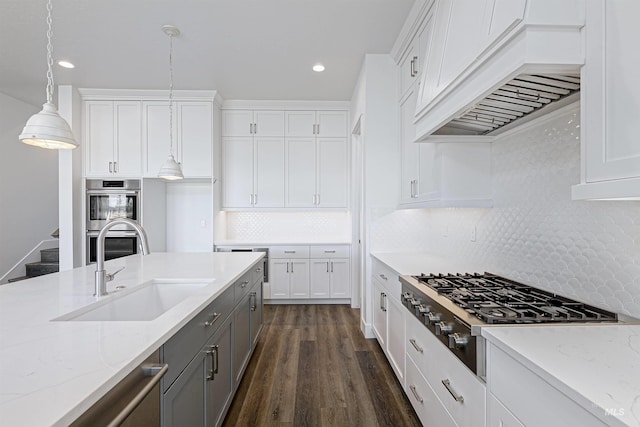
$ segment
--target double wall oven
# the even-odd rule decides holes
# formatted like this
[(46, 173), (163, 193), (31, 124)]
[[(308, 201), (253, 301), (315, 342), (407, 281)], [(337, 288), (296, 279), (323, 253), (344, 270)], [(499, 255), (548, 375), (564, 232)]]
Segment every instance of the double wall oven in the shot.
[[(86, 185), (86, 202), (87, 234), (86, 238), (87, 254), (87, 264), (96, 262), (96, 247), (97, 237), (100, 231), (108, 221), (118, 218), (126, 218), (140, 222), (140, 199), (141, 185), (140, 180), (122, 180), (88, 179)], [(113, 259), (138, 253), (138, 238), (134, 230), (125, 224), (113, 228), (109, 231), (105, 240), (105, 260)]]

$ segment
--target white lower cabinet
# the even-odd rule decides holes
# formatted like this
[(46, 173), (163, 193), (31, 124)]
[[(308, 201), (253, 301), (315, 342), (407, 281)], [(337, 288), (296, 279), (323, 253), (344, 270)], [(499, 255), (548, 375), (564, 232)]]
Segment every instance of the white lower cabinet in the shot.
[(270, 247), (269, 258), (269, 267), (270, 299), (345, 299), (350, 297), (350, 245), (313, 245), (311, 246), (284, 246)]
[(388, 269), (380, 262), (374, 260), (372, 281), (373, 287), (373, 330), (376, 337), (401, 385), (405, 385), (405, 310), (400, 301), (400, 286), (398, 273)]
[(491, 393), (487, 393), (487, 427), (526, 427)]
[(438, 398), (420, 372), (411, 358), (407, 358), (406, 375), (407, 373), (406, 389), (406, 393), (420, 420), (425, 427), (457, 427), (451, 416), (442, 405)]
[[(414, 380), (409, 367), (416, 368), (429, 386), (429, 390), (435, 395), (439, 409), (430, 411), (420, 420), (426, 425), (441, 425), (432, 423), (431, 413), (449, 414), (453, 421), (452, 425), (472, 427), (481, 427), (485, 425), (486, 407), (486, 389), (484, 383), (459, 360), (414, 316), (407, 313), (406, 318), (406, 343), (407, 365), (406, 394), (411, 398), (412, 391), (410, 386)], [(417, 413), (422, 406), (415, 406)]]
[(608, 425), (528, 368), (498, 347), (488, 342), (487, 347), (487, 387), (490, 395), (498, 401), (499, 405), (489, 400), (489, 427), (497, 427), (511, 424), (501, 424), (501, 418), (510, 419), (512, 424), (516, 420), (521, 423), (513, 425), (540, 426), (565, 426), (598, 427)]

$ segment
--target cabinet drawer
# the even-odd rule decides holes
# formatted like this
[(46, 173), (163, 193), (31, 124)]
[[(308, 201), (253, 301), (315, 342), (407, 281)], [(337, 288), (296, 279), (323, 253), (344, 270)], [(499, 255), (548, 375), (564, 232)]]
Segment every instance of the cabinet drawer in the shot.
[(350, 247), (347, 245), (324, 245), (320, 246), (310, 246), (310, 258), (348, 258), (350, 255)]
[(169, 369), (162, 381), (162, 390), (166, 391), (173, 382), (179, 375), (206, 341), (217, 329), (222, 324), (224, 319), (229, 316), (234, 305), (234, 286), (231, 286), (219, 296), (164, 344), (162, 348), (162, 361), (169, 364)]
[(424, 373), (427, 380), (440, 400), (452, 416), (458, 426), (475, 427), (485, 426), (486, 402), (486, 388), (484, 383), (459, 360), (451, 353), (447, 347), (429, 332), (422, 337), (427, 341), (424, 350), (427, 368)]
[(457, 427), (452, 418), (415, 365), (411, 359), (407, 359), (407, 370), (406, 393), (420, 420), (424, 426), (431, 427)]
[(413, 361), (420, 371), (424, 374), (427, 370), (431, 361), (428, 356), (429, 352), (428, 345), (434, 345), (428, 338), (427, 334), (430, 333), (422, 323), (408, 312), (405, 318), (406, 318), (406, 340), (405, 345), (407, 354)]
[[(525, 425), (558, 425), (566, 426), (571, 425), (588, 427), (593, 426), (603, 426), (607, 425), (570, 398), (555, 388), (529, 369), (503, 351), (493, 345), (488, 345), (488, 375), (487, 382), (490, 392), (519, 420)], [(533, 406), (531, 402), (537, 402)]]
[(242, 276), (235, 282), (233, 286), (234, 290), (234, 303), (238, 303), (248, 292), (252, 287), (255, 281), (255, 270), (252, 266), (252, 268)]
[(302, 258), (309, 258), (309, 246), (278, 246), (274, 247), (270, 247), (269, 252), (269, 258), (283, 258), (287, 259)]
[(372, 270), (373, 276), (386, 288), (389, 297), (393, 298), (400, 301), (401, 289), (401, 285), (399, 281), (399, 274), (378, 260), (374, 259), (373, 261)]

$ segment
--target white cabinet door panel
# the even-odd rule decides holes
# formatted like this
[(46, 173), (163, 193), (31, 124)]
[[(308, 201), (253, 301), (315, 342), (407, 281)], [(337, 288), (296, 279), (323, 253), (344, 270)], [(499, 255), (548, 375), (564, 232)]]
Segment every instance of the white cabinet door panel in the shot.
[[(168, 102), (143, 102), (143, 139), (145, 158), (143, 168), (144, 175), (148, 177), (156, 177), (161, 167), (167, 159), (169, 152), (169, 109)], [(175, 157), (178, 150), (175, 135), (177, 128), (173, 125), (173, 130), (174, 134), (172, 152)], [(174, 121), (176, 117), (174, 114)]]
[(223, 154), (224, 158), (223, 179), (223, 205), (226, 207), (251, 207), (253, 188), (253, 137), (229, 137), (223, 139)]
[(503, 404), (490, 393), (487, 393), (487, 427), (525, 427)]
[(309, 260), (292, 259), (290, 262), (291, 269), (290, 274), (290, 298), (309, 298), (309, 287), (310, 283), (309, 274)]
[(290, 137), (314, 137), (314, 126), (316, 122), (316, 115), (315, 111), (285, 111), (285, 136)]
[(387, 310), (388, 325), (387, 344), (387, 352), (389, 360), (400, 383), (404, 388), (405, 380), (405, 318), (406, 308), (399, 303), (395, 298), (387, 298), (387, 302), (386, 306)]
[(290, 298), (289, 281), (289, 260), (285, 259), (271, 259), (269, 262), (269, 280), (271, 291), (271, 298), (274, 299)]
[(400, 105), (401, 145), (401, 153), (402, 157), (401, 170), (401, 202), (408, 203), (414, 202), (417, 192), (416, 187), (419, 180), (418, 164), (419, 160), (418, 156), (420, 145), (413, 142), (415, 138), (415, 129), (414, 120), (416, 105), (416, 95), (414, 90), (411, 90), (409, 94)]
[(347, 207), (348, 185), (348, 161), (347, 144), (345, 138), (319, 138), (317, 142), (318, 150), (318, 179), (317, 192), (319, 199), (317, 203), (319, 207)]
[(314, 196), (316, 193), (316, 161), (315, 142), (314, 138), (286, 138), (286, 165), (287, 169), (286, 174), (286, 192), (287, 196), (286, 207), (314, 207)]
[(322, 137), (347, 137), (347, 112), (343, 111), (317, 111), (317, 136)]
[(253, 114), (253, 110), (222, 110), (222, 136), (248, 136), (252, 135)]
[(310, 298), (330, 298), (330, 281), (331, 277), (330, 268), (330, 259), (310, 259)]
[(109, 163), (113, 161), (114, 155), (114, 121), (113, 102), (109, 101), (87, 101), (85, 104), (85, 140), (90, 142), (86, 148), (86, 154), (85, 173), (89, 176), (109, 175), (111, 171), (109, 169)]
[(212, 105), (210, 102), (191, 102), (187, 103), (177, 103), (179, 119), (178, 124), (179, 158), (183, 171), (184, 177), (210, 177), (212, 174), (213, 116)]
[(254, 204), (255, 207), (284, 207), (285, 191), (285, 163), (284, 142), (284, 138), (264, 137), (255, 136), (254, 140), (255, 148), (255, 174), (254, 191), (255, 195)]
[(254, 121), (255, 125), (254, 130), (254, 134), (264, 137), (284, 137), (284, 123), (285, 117), (283, 111), (265, 111), (259, 110), (254, 112)]
[(387, 342), (387, 314), (385, 306), (386, 292), (383, 286), (379, 283), (377, 279), (373, 278), (372, 282), (373, 286), (373, 311), (372, 315), (373, 319), (373, 330), (380, 345), (386, 354)]
[(115, 155), (114, 159), (117, 163), (115, 166), (115, 171), (118, 175), (125, 176), (141, 176), (142, 151), (141, 144), (142, 133), (141, 124), (141, 103), (136, 101), (128, 102), (123, 102), (119, 101), (114, 103), (115, 123), (115, 130), (116, 134), (115, 145)]
[(350, 263), (349, 259), (331, 259), (330, 264), (331, 281), (330, 294), (331, 298), (350, 298)]

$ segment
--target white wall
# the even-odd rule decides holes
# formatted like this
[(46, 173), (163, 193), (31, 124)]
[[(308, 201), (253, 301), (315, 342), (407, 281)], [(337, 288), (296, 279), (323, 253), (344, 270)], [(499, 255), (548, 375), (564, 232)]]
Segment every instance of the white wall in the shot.
[[(545, 120), (493, 143), (493, 167), (494, 207), (489, 209), (429, 209), (396, 211), (380, 218), (374, 225), (372, 251), (431, 251), (447, 256), (463, 257), (477, 261), (488, 271), (503, 275), (538, 287), (613, 311), (640, 318), (640, 202), (571, 201), (571, 185), (580, 181), (579, 111), (576, 107), (558, 117)], [(477, 227), (477, 242), (469, 241), (472, 227)]]
[(0, 145), (2, 149), (2, 168), (0, 168), (0, 276), (6, 273), (28, 252), (42, 240), (51, 239), (50, 235), (58, 226), (58, 151), (28, 146), (19, 142), (18, 137), (29, 117), (40, 110), (41, 106), (33, 106), (0, 93)]

